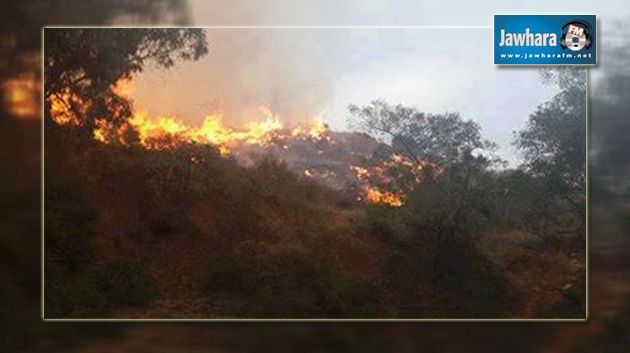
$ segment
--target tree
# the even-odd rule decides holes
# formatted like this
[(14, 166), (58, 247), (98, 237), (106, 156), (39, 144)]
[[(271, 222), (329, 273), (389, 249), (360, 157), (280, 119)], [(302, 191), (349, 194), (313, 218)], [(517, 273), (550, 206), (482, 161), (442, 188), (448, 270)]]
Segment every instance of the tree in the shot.
[(497, 146), (481, 138), (480, 125), (470, 120), (465, 120), (457, 113), (435, 114), (425, 114), (411, 107), (404, 106), (400, 104), (393, 106), (381, 100), (376, 100), (365, 106), (361, 107), (350, 104), (349, 109), (352, 117), (350, 122), (353, 127), (381, 139), (389, 140), (394, 153), (402, 154), (415, 160), (427, 160), (445, 167), (455, 164), (474, 161), (485, 164), (496, 160), (491, 153)]
[(106, 120), (113, 125), (122, 124), (130, 114), (129, 102), (114, 91), (113, 86), (121, 79), (128, 79), (135, 73), (141, 72), (149, 61), (166, 68), (173, 66), (176, 60), (196, 60), (207, 53), (206, 33), (201, 29), (170, 29), (160, 28), (138, 29), (105, 29), (51, 28), (45, 30), (44, 67), (45, 65), (44, 97), (49, 106), (51, 97), (58, 97), (74, 111), (80, 109), (75, 105), (81, 105), (80, 124), (91, 133), (97, 118)]
[[(86, 24), (95, 25), (119, 23), (123, 19), (125, 23), (144, 24), (151, 23), (172, 24), (184, 24), (188, 22), (188, 9), (186, 3), (182, 0), (60, 0), (56, 1), (26, 0), (5, 0), (2, 5), (3, 11), (0, 12), (0, 82), (6, 83), (12, 80), (27, 80), (29, 87), (37, 87), (41, 86), (35, 81), (40, 81), (41, 33), (41, 27), (58, 24), (65, 25), (82, 25)], [(11, 108), (6, 100), (0, 104), (0, 111), (3, 115), (12, 113)], [(39, 105), (40, 97), (40, 91), (33, 88), (31, 93), (33, 104)], [(10, 85), (4, 84), (0, 86), (0, 94), (5, 95), (7, 90), (11, 90)]]
[(541, 229), (543, 233), (552, 233), (569, 230), (585, 235), (586, 127), (586, 69), (565, 68), (542, 71), (542, 77), (545, 82), (556, 85), (560, 90), (552, 99), (540, 105), (530, 117), (525, 128), (516, 134), (515, 144), (523, 153), (525, 160), (521, 168), (534, 177), (542, 184), (540, 196), (547, 200), (544, 204), (537, 208), (540, 221), (547, 225)]
[[(440, 177), (429, 168), (424, 169), (424, 178), (428, 183), (414, 191), (415, 196), (435, 193), (430, 198), (440, 198), (445, 208), (431, 216), (441, 226), (447, 222), (453, 226), (469, 224), (463, 220), (474, 214), (488, 217), (490, 208), (490, 196), (498, 191), (494, 188), (489, 167), (502, 161), (493, 155), (496, 145), (482, 138), (479, 125), (471, 120), (464, 120), (458, 113), (434, 114), (425, 114), (411, 107), (407, 107), (400, 104), (392, 106), (383, 101), (377, 100), (362, 108), (352, 104), (349, 108), (352, 117), (351, 124), (356, 128), (379, 138), (391, 142), (390, 153), (402, 154), (420, 163), (427, 161), (436, 164), (445, 170)], [(470, 229), (459, 229), (465, 232)], [(415, 199), (412, 194), (409, 199)]]
[(352, 116), (351, 125), (360, 130), (391, 143), (388, 153), (401, 154), (419, 163), (428, 161), (448, 170), (443, 180), (451, 182), (436, 184), (437, 180), (431, 168), (427, 168), (424, 173), (428, 180), (433, 182), (455, 202), (459, 203), (471, 192), (473, 185), (478, 184), (483, 175), (491, 165), (501, 163), (500, 159), (493, 154), (496, 148), (495, 144), (481, 137), (480, 126), (473, 121), (463, 119), (458, 113), (428, 114), (421, 112), (414, 108), (401, 105), (392, 106), (382, 100), (376, 100), (363, 107), (350, 105), (349, 109)]
[(411, 296), (418, 292), (419, 282), (439, 292), (443, 291), (456, 298), (459, 312), (478, 313), (480, 306), (484, 312), (503, 311), (507, 305), (504, 280), (481, 251), (477, 242), (489, 219), (495, 216), (498, 194), (503, 191), (497, 189), (493, 171), (488, 167), (501, 161), (492, 154), (496, 145), (482, 138), (479, 124), (464, 119), (458, 113), (435, 114), (422, 113), (414, 108), (401, 105), (392, 106), (378, 99), (363, 107), (353, 105), (349, 107), (354, 127), (391, 144), (389, 152), (404, 155), (420, 163), (425, 160), (440, 166), (444, 171), (438, 175), (427, 171), (419, 186), (409, 193), (405, 206), (398, 212), (386, 216), (395, 220), (397, 224), (403, 224), (399, 242), (405, 245), (389, 261), (405, 261), (408, 268), (412, 269), (409, 277), (400, 290)]
[(557, 195), (583, 194), (585, 189), (586, 121), (586, 70), (569, 68), (543, 71), (543, 78), (546, 82), (557, 85), (560, 90), (552, 99), (538, 106), (537, 110), (530, 116), (525, 128), (516, 134), (515, 144), (523, 153), (525, 160), (522, 167), (536, 176), (544, 177), (550, 184)]

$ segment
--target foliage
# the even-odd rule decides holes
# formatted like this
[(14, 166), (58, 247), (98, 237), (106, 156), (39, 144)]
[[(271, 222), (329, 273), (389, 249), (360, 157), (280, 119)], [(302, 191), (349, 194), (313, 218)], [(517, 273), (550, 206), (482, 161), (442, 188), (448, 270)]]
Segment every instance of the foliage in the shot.
[(319, 262), (308, 254), (291, 248), (287, 248), (278, 253), (266, 254), (251, 258), (244, 254), (237, 253), (230, 256), (223, 256), (211, 259), (205, 281), (205, 289), (210, 294), (223, 293), (227, 296), (240, 298), (245, 304), (240, 313), (242, 316), (258, 318), (280, 318), (347, 317), (359, 317), (373, 315), (376, 311), (376, 288), (370, 281), (334, 270), (329, 264)]
[(48, 271), (47, 284), (45, 302), (46, 317), (58, 318), (75, 317), (84, 317), (91, 318), (106, 315), (113, 310), (126, 306), (145, 306), (151, 303), (157, 296), (157, 289), (155, 280), (139, 263), (130, 261), (120, 261), (98, 266), (92, 266), (80, 274), (52, 274)]
[(551, 100), (540, 105), (534, 113), (530, 115), (527, 126), (516, 134), (515, 145), (522, 151), (525, 158), (522, 168), (543, 181), (545, 191), (549, 200), (546, 205), (556, 208), (554, 212), (547, 212), (544, 218), (558, 225), (558, 218), (562, 224), (567, 217), (575, 226), (560, 226), (585, 235), (586, 195), (586, 74), (584, 69), (566, 68), (543, 71), (543, 79), (558, 86), (559, 91)]
[[(188, 21), (187, 4), (182, 0), (64, 0), (53, 2), (34, 0), (8, 0), (3, 2), (3, 10), (0, 14), (0, 35), (4, 43), (12, 43), (2, 46), (2, 60), (0, 60), (0, 82), (18, 78), (31, 78), (41, 81), (41, 29), (46, 26), (61, 25), (65, 26), (74, 25), (106, 25), (119, 24), (121, 20), (137, 24), (157, 23), (164, 24), (170, 23), (183, 24)], [(8, 101), (1, 101), (0, 110), (6, 111)], [(9, 85), (0, 85), (0, 91), (8, 89)], [(39, 92), (37, 96), (32, 98), (39, 102)]]
[(59, 266), (61, 271), (74, 271), (85, 265), (91, 261), (91, 254), (90, 237), (94, 230), (96, 218), (96, 213), (79, 182), (75, 181), (57, 184), (49, 183), (46, 191), (44, 220), (46, 232), (46, 246), (48, 250), (46, 254), (47, 264), (51, 266)]
[(112, 86), (122, 79), (128, 79), (135, 73), (141, 72), (148, 62), (153, 62), (162, 67), (167, 68), (173, 66), (176, 60), (196, 60), (207, 53), (205, 33), (202, 29), (149, 28), (145, 29), (109, 29), (51, 28), (45, 30), (44, 64), (46, 73), (44, 84), (44, 99), (49, 103), (52, 96), (60, 98), (68, 95), (74, 98), (69, 106), (74, 112), (87, 107), (87, 111), (78, 114), (82, 124), (91, 133), (96, 119), (105, 119), (116, 126), (124, 121), (130, 114), (129, 102), (114, 91)]
[(105, 265), (94, 273), (94, 280), (99, 289), (104, 292), (107, 297), (109, 303), (115, 305), (128, 305), (137, 306), (149, 304), (157, 296), (157, 290), (155, 281), (151, 275), (139, 263), (131, 261), (121, 261)]
[[(152, 303), (159, 289), (173, 287), (171, 276), (185, 282), (187, 294), (211, 303), (197, 314), (211, 317), (301, 318), (306, 317), (508, 317), (519, 304), (508, 274), (480, 244), (488, 233), (527, 229), (531, 222), (540, 223), (536, 213), (548, 206), (549, 214), (556, 215), (543, 177), (524, 170), (494, 170), (490, 158), (459, 147), (448, 152), (458, 156), (441, 175), (433, 175), (412, 191), (403, 207), (368, 206), (348, 200), (349, 196), (291, 173), (285, 163), (264, 155), (253, 159), (255, 164), (245, 167), (230, 158), (221, 157), (216, 149), (189, 143), (176, 149), (158, 151), (88, 142), (81, 154), (68, 154), (76, 141), (55, 133), (46, 135), (56, 152), (47, 155), (47, 164), (59, 166), (46, 174), (73, 176), (90, 195), (89, 204), (98, 205), (95, 225), (82, 227), (81, 233), (104, 235), (119, 247), (108, 247), (102, 242), (87, 241), (101, 258), (136, 259), (134, 263), (107, 260), (108, 265), (98, 265), (93, 260), (71, 277), (54, 275), (55, 267), (47, 267), (46, 307), (59, 316), (87, 316), (102, 313), (124, 314), (127, 307)], [(575, 312), (579, 293), (562, 304), (540, 310)], [(169, 261), (155, 261), (139, 254), (155, 254)], [(62, 206), (53, 207), (71, 215)], [(552, 235), (559, 229), (550, 227)]]
[(585, 163), (586, 147), (585, 143), (586, 129), (586, 79), (585, 70), (571, 68), (562, 70), (548, 71), (544, 72), (544, 78), (548, 81), (556, 84), (560, 90), (551, 100), (540, 105), (534, 113), (530, 115), (526, 128), (519, 132), (516, 137), (516, 146), (522, 150), (526, 161), (523, 166), (535, 175), (544, 176), (559, 194), (565, 194), (574, 192), (583, 193), (585, 189)]
[[(390, 140), (394, 153), (402, 154), (415, 160), (428, 160), (443, 166), (448, 166), (470, 160), (474, 156), (479, 156), (493, 151), (496, 146), (487, 140), (482, 139), (479, 125), (471, 120), (464, 120), (458, 113), (434, 114), (427, 114), (400, 104), (392, 106), (382, 100), (377, 100), (364, 107), (350, 105), (349, 110), (352, 116), (350, 123), (357, 129), (381, 138)], [(475, 161), (483, 161), (478, 157)], [(489, 161), (483, 158), (484, 163)]]

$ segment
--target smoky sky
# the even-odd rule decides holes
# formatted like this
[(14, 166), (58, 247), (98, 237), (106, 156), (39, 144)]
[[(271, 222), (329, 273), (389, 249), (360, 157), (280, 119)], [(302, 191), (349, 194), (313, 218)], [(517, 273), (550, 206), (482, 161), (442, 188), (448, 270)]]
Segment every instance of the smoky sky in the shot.
[[(336, 130), (347, 130), (349, 104), (367, 104), (377, 98), (393, 104), (404, 104), (430, 113), (459, 112), (466, 118), (477, 121), (482, 127), (484, 136), (498, 143), (501, 148), (499, 152), (505, 159), (516, 161), (516, 154), (511, 144), (512, 132), (520, 128), (537, 105), (551, 98), (556, 89), (542, 83), (537, 69), (498, 69), (492, 62), (492, 34), (489, 28), (277, 28), (208, 28), (209, 54), (198, 62), (180, 64), (170, 70), (150, 69), (137, 77), (135, 100), (136, 107), (152, 116), (166, 115), (178, 117), (191, 124), (200, 124), (204, 117), (217, 112), (223, 114), (226, 124), (237, 127), (262, 118), (257, 109), (262, 105), (270, 107), (288, 126), (307, 122), (314, 116), (322, 113), (323, 120)], [(469, 46), (449, 45), (463, 40), (476, 42), (477, 46), (471, 50)]]
[[(137, 79), (136, 105), (152, 115), (174, 115), (191, 124), (198, 124), (210, 113), (223, 112), (227, 124), (237, 126), (260, 117), (257, 110), (260, 105), (267, 105), (289, 124), (300, 123), (321, 112), (325, 121), (338, 130), (347, 129), (347, 104), (365, 104), (374, 99), (383, 99), (393, 104), (402, 103), (431, 113), (456, 112), (481, 124), (483, 136), (499, 144), (499, 154), (513, 165), (518, 164), (519, 156), (512, 144), (514, 131), (521, 129), (537, 106), (552, 98), (557, 88), (542, 83), (536, 68), (498, 68), (492, 64), (492, 14), (497, 13), (567, 13), (567, 6), (540, 1), (528, 2), (525, 10), (521, 5), (490, 2), (485, 6), (470, 7), (467, 2), (460, 1), (448, 6), (415, 2), (400, 2), (401, 6), (382, 1), (338, 2), (327, 1), (263, 2), (239, 0), (230, 2), (230, 12), (222, 11), (225, 1), (190, 1), (193, 25), (208, 26), (210, 54), (198, 62), (181, 64), (167, 71), (149, 69)], [(602, 22), (623, 16), (620, 0), (602, 4), (578, 1), (572, 3), (570, 13), (595, 13)], [(325, 26), (389, 26), (420, 25), (428, 28), (376, 28), (330, 29)], [(211, 28), (225, 26), (286, 26), (291, 28)], [(597, 69), (593, 69), (591, 77), (597, 80)], [(319, 28), (293, 28), (296, 26), (315, 26)], [(466, 5), (467, 11), (453, 11)]]
[(258, 108), (262, 105), (267, 106), (288, 121), (301, 121), (318, 113), (331, 98), (330, 70), (321, 65), (327, 50), (320, 45), (322, 33), (306, 31), (263, 29), (208, 29), (209, 54), (197, 62), (180, 64), (170, 70), (149, 69), (136, 80), (135, 105), (153, 115), (174, 115), (192, 123), (200, 123), (207, 114), (222, 113), (227, 123), (237, 126), (259, 118)]

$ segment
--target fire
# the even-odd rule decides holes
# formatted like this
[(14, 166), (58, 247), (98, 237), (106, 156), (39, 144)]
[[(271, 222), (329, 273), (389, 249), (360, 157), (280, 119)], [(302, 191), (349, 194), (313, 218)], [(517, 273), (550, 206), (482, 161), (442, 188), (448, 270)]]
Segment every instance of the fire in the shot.
[(284, 127), (277, 114), (273, 112), (268, 108), (262, 105), (259, 110), (265, 117), (263, 121), (259, 122), (248, 123), (246, 133), (242, 135), (242, 139), (248, 144), (255, 145), (266, 146), (273, 138), (276, 131), (281, 131)]
[(148, 119), (142, 114), (133, 115), (129, 120), (129, 125), (137, 132), (139, 139), (141, 145), (148, 149), (166, 149), (173, 148), (186, 141), (186, 135), (190, 129), (185, 124), (175, 119), (164, 117), (159, 117), (155, 119)]
[[(309, 124), (299, 125), (288, 129), (278, 115), (267, 107), (263, 106), (259, 109), (259, 119), (249, 123), (242, 129), (237, 129), (227, 126), (224, 122), (222, 114), (216, 113), (206, 116), (201, 125), (193, 126), (175, 117), (149, 117), (145, 114), (136, 111), (121, 124), (115, 124), (104, 118), (95, 120), (93, 138), (101, 143), (128, 146), (137, 145), (148, 150), (169, 150), (190, 143), (213, 146), (224, 156), (231, 155), (235, 149), (238, 156), (242, 146), (255, 146), (265, 148), (273, 146), (286, 150), (296, 141), (308, 141), (317, 142), (318, 154), (323, 154), (326, 146), (335, 144), (328, 126), (321, 118), (322, 114), (314, 116)], [(360, 188), (360, 200), (373, 204), (401, 207), (405, 203), (407, 194), (424, 181), (428, 172), (438, 175), (444, 172), (442, 168), (428, 161), (416, 161), (398, 154), (393, 154), (390, 158), (370, 167), (350, 166)], [(61, 125), (82, 125), (82, 116), (88, 112), (89, 105), (67, 90), (49, 98), (50, 113), (53, 121)], [(316, 180), (333, 180), (336, 176), (333, 171), (306, 168), (303, 170), (304, 176)], [(130, 97), (134, 89), (132, 80), (121, 80), (111, 87), (114, 93), (122, 97)], [(200, 162), (193, 157), (190, 162), (195, 164)], [(320, 140), (326, 144), (319, 144)]]
[[(159, 117), (151, 118), (140, 112), (134, 112), (130, 118), (121, 126), (115, 127), (105, 119), (97, 119), (93, 136), (97, 141), (104, 143), (119, 143), (125, 145), (130, 145), (129, 136), (134, 132), (140, 145), (147, 149), (172, 149), (187, 143), (193, 143), (211, 145), (219, 149), (222, 155), (229, 155), (233, 148), (244, 145), (267, 147), (273, 143), (285, 141), (290, 138), (297, 138), (316, 141), (327, 138), (329, 130), (327, 125), (321, 121), (320, 116), (313, 118), (312, 123), (306, 126), (298, 126), (292, 129), (286, 128), (279, 115), (267, 107), (261, 106), (259, 110), (261, 119), (247, 124), (244, 129), (233, 129), (224, 124), (222, 115), (217, 113), (208, 115), (200, 126), (192, 126), (174, 117)], [(78, 117), (87, 111), (88, 105), (67, 91), (49, 98), (51, 118), (60, 125), (80, 125), (81, 121)], [(112, 88), (115, 94), (129, 99), (135, 89), (133, 80), (121, 79)]]
[(221, 115), (212, 115), (206, 117), (200, 128), (194, 131), (191, 137), (193, 141), (202, 142), (214, 145), (224, 145), (230, 142), (234, 137), (233, 132), (226, 128), (223, 124)]
[(39, 99), (41, 92), (41, 88), (38, 79), (33, 75), (26, 75), (22, 77), (6, 80), (1, 86), (3, 93), (3, 104), (7, 107), (9, 112), (14, 116), (21, 119), (33, 119), (38, 117), (40, 113)]
[(397, 154), (392, 154), (389, 159), (368, 169), (360, 166), (350, 166), (362, 190), (363, 196), (361, 199), (365, 199), (368, 203), (375, 204), (385, 205), (393, 207), (400, 207), (404, 204), (407, 193), (413, 190), (425, 180), (427, 171), (437, 176), (444, 172), (444, 169), (435, 164), (425, 160), (415, 161), (407, 157)]
[(377, 189), (373, 188), (368, 188), (366, 197), (368, 202), (372, 204), (382, 204), (387, 205), (393, 207), (401, 207), (404, 202), (404, 195), (397, 194), (392, 192), (385, 191), (381, 191)]
[(305, 139), (317, 140), (326, 139), (329, 141), (328, 134), (329, 128), (327, 124), (321, 120), (322, 112), (312, 119), (312, 123), (308, 126), (305, 127), (299, 126), (293, 129), (291, 135), (298, 138)]
[(124, 78), (119, 80), (113, 85), (112, 90), (118, 95), (127, 98), (131, 98), (136, 89), (134, 81), (130, 79), (129, 79)]
[(77, 126), (80, 125), (80, 119), (77, 115), (87, 112), (87, 105), (82, 100), (71, 93), (67, 90), (66, 90), (59, 94), (51, 96), (49, 100), (50, 104), (50, 113), (53, 121), (61, 125), (68, 125), (68, 124)]
[[(281, 142), (292, 136), (317, 140), (323, 137), (327, 130), (315, 133), (310, 129), (304, 131), (299, 127), (292, 130), (286, 129), (277, 114), (262, 106), (260, 110), (263, 115), (262, 121), (248, 123), (245, 128), (241, 130), (230, 128), (224, 124), (222, 115), (218, 114), (207, 116), (199, 127), (191, 126), (176, 118), (166, 117), (148, 118), (142, 114), (136, 114), (129, 119), (128, 123), (133, 130), (137, 132), (141, 146), (149, 149), (171, 149), (185, 143), (195, 143), (215, 146), (225, 155), (229, 154), (232, 148), (241, 145), (248, 145), (266, 147), (275, 142)], [(318, 125), (317, 132), (322, 129)]]

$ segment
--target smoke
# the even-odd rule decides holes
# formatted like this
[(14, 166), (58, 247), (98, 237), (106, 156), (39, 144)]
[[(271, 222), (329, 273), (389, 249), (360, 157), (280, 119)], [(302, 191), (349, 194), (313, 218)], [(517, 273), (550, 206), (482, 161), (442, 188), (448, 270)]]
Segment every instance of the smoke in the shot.
[(261, 119), (259, 108), (262, 104), (275, 112), (289, 125), (305, 122), (324, 109), (331, 96), (331, 68), (321, 64), (330, 48), (330, 37), (323, 31), (263, 29), (221, 28), (208, 30), (209, 54), (198, 62), (186, 63), (177, 63), (173, 69), (167, 70), (150, 67), (136, 78), (136, 91), (133, 98), (136, 108), (150, 115), (164, 115), (177, 116), (188, 123), (199, 124), (205, 116), (215, 113), (222, 113), (227, 124), (240, 127), (245, 123)]

